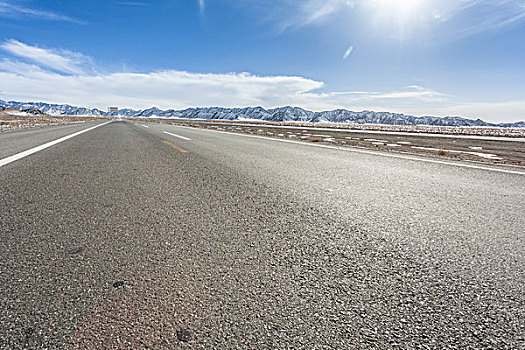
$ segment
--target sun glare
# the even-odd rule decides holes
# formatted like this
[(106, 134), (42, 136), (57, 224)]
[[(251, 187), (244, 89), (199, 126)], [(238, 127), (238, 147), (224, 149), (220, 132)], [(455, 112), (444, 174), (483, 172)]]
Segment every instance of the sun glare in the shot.
[(375, 2), (384, 7), (384, 9), (392, 13), (392, 15), (398, 15), (400, 14), (405, 15), (410, 15), (418, 11), (422, 6), (425, 1), (423, 0), (381, 0)]
[(416, 28), (424, 23), (426, 18), (424, 11), (432, 0), (370, 0), (365, 3), (369, 13), (374, 20), (374, 24), (379, 28), (388, 32), (393, 35), (396, 34), (403, 38), (409, 36)]

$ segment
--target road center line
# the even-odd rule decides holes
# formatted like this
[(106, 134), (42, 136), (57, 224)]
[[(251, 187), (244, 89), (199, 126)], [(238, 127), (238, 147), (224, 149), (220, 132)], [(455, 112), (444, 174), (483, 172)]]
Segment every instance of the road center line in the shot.
[(10, 163), (16, 161), (33, 154), (45, 149), (79, 135), (110, 123), (112, 122), (112, 120), (107, 122), (100, 124), (94, 126), (66, 136), (44, 144), (25, 151), (19, 153), (0, 160), (0, 167), (1, 167)]
[(180, 152), (183, 153), (187, 153), (188, 151), (177, 146), (167, 141), (163, 140), (163, 144), (164, 143), (176, 149)]
[(165, 131), (163, 132), (172, 136), (180, 138), (184, 140), (191, 141), (191, 140), (192, 139), (188, 138), (175, 134)]
[(175, 127), (186, 128), (193, 130), (202, 130), (212, 132), (234, 135), (244, 137), (263, 139), (279, 142), (290, 143), (306, 146), (322, 148), (350, 152), (366, 154), (383, 157), (393, 158), (437, 164), (453, 166), (474, 169), (502, 173), (525, 176), (525, 172), (502, 169), (493, 168), (482, 166), (436, 160), (415, 157), (398, 154), (389, 154), (371, 151), (355, 148), (338, 147), (326, 145), (322, 145), (305, 142), (280, 139), (256, 135), (250, 135), (239, 133), (230, 132), (199, 128), (192, 128), (184, 126), (171, 125)]

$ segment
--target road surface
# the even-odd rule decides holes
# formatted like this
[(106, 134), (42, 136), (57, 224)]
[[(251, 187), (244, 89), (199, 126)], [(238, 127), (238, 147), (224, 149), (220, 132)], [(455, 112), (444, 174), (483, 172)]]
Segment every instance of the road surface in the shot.
[[(492, 167), (359, 150), (353, 150), (176, 126), (115, 121), (107, 124), (89, 123), (0, 134), (0, 348), (213, 348), (424, 349), (525, 348), (525, 173), (518, 168)], [(19, 153), (48, 144), (27, 156)]]

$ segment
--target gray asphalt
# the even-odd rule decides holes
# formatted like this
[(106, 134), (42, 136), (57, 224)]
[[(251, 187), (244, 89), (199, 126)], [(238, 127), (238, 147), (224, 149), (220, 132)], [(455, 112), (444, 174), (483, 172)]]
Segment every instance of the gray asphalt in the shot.
[[(525, 349), (525, 200), (525, 176), (456, 166), (382, 156), (176, 126), (113, 122), (0, 168), (0, 347), (5, 349), (40, 348), (188, 348), (487, 349)], [(29, 137), (23, 132), (0, 136), (0, 149), (15, 150), (52, 137), (45, 128)], [(164, 133), (166, 131), (192, 139), (187, 141)]]

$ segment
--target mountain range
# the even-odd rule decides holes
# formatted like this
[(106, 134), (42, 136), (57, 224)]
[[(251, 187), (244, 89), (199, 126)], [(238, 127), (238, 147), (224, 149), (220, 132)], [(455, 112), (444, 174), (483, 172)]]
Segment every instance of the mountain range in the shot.
[(279, 122), (286, 122), (293, 121), (318, 123), (322, 122), (331, 123), (376, 124), (401, 125), (428, 125), (439, 126), (512, 127), (525, 128), (525, 122), (505, 123), (498, 124), (486, 122), (480, 119), (470, 119), (459, 117), (446, 117), (424, 116), (419, 117), (396, 113), (367, 111), (355, 112), (344, 109), (338, 109), (330, 111), (314, 112), (297, 107), (283, 107), (271, 109), (265, 109), (261, 107), (231, 108), (216, 107), (196, 108), (190, 108), (182, 110), (161, 110), (155, 107), (142, 110), (122, 109), (117, 112), (107, 112), (94, 108), (77, 107), (63, 104), (50, 104), (42, 102), (21, 102), (0, 100), (0, 105), (4, 108), (14, 108), (22, 111), (34, 109), (51, 115), (86, 116), (119, 116), (133, 118), (178, 118), (201, 119), (240, 120), (259, 120)]

